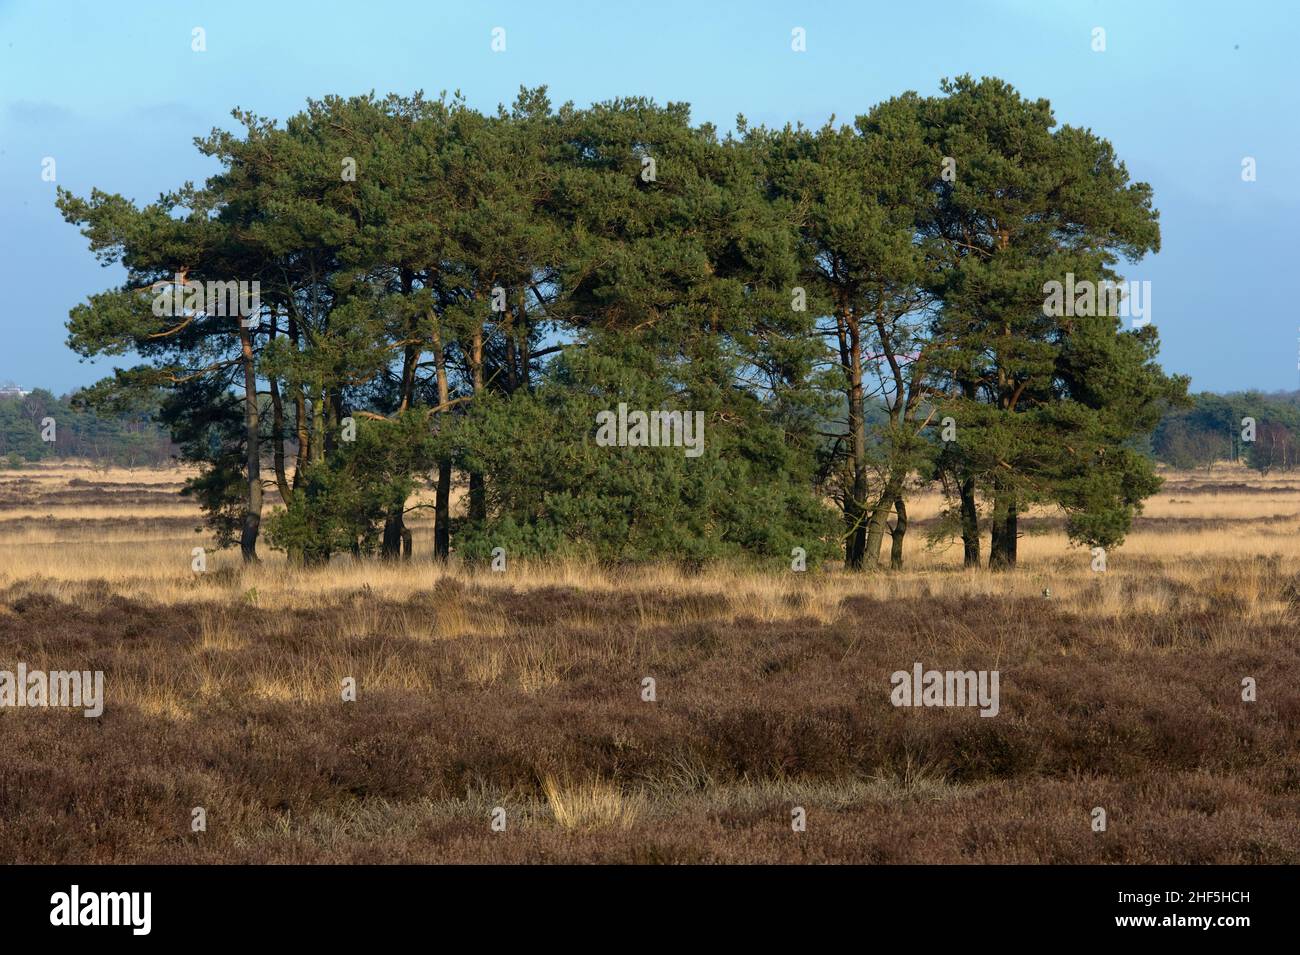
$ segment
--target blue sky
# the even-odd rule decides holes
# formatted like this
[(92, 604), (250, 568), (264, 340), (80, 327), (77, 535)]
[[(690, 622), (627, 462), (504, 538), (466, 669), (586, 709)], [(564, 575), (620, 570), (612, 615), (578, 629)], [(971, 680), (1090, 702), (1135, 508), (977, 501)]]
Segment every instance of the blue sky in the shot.
[[(0, 284), (8, 293), (0, 315), (0, 379), (65, 392), (108, 373), (109, 363), (83, 364), (64, 346), (66, 312), (90, 293), (120, 283), (122, 270), (101, 268), (53, 206), (55, 183), (42, 181), (42, 160), (54, 157), (57, 184), (84, 195), (94, 186), (142, 201), (215, 170), (193, 147), (191, 138), (230, 121), (234, 105), (282, 119), (322, 94), (459, 90), (480, 110), (512, 99), (520, 85), (549, 85), (553, 101), (583, 104), (627, 94), (692, 103), (694, 117), (730, 129), (738, 112), (753, 122), (821, 124), (831, 113), (846, 120), (901, 90), (935, 93), (940, 77), (966, 73), (1001, 76), (1029, 96), (1051, 99), (1058, 121), (1091, 128), (1112, 141), (1134, 178), (1151, 182), (1162, 215), (1163, 251), (1125, 270), (1126, 278), (1152, 281), (1152, 320), (1161, 331), (1165, 368), (1192, 375), (1194, 389), (1292, 389), (1300, 380), (1300, 308), (1286, 283), (1295, 266), (1292, 236), (1300, 207), (1300, 87), (1294, 75), (1300, 48), (1300, 3), (1266, 0), (1247, 5), (1196, 0), (860, 0), (856, 2), (520, 2), (246, 2), (242, 0), (0, 1)], [(1248, 155), (1257, 161), (1257, 182), (1242, 182), (1241, 162)], [(506, 28), (506, 52), (491, 52), (491, 30)], [(791, 51), (792, 28), (806, 29), (807, 52)], [(195, 26), (206, 30), (206, 53), (190, 49)], [(1091, 50), (1093, 28), (1106, 29), (1106, 52)]]

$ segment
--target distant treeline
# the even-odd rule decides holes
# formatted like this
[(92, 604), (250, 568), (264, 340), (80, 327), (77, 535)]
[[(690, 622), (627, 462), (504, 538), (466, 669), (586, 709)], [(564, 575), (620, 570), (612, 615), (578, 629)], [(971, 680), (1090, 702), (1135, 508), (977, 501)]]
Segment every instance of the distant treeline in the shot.
[(1253, 391), (1223, 395), (1205, 392), (1193, 396), (1193, 406), (1167, 412), (1152, 436), (1152, 451), (1157, 460), (1178, 468), (1208, 467), (1219, 461), (1239, 461), (1260, 471), (1289, 470), (1297, 466), (1300, 455), (1300, 392), (1265, 394)]
[[(1253, 391), (1224, 394), (1204, 392), (1191, 395), (1194, 406), (1167, 411), (1150, 438), (1150, 452), (1156, 461), (1179, 469), (1207, 468), (1219, 462), (1237, 461), (1262, 472), (1293, 469), (1300, 465), (1300, 391), (1268, 394)], [(47, 390), (37, 389), (25, 397), (0, 397), (0, 457), (10, 465), (46, 459), (81, 459), (130, 467), (172, 463), (177, 449), (165, 427), (157, 421), (157, 408), (109, 414), (74, 408), (71, 396), (57, 397)], [(41, 440), (42, 420), (53, 417), (56, 426), (54, 442)], [(1254, 422), (1253, 441), (1250, 436), (1250, 421)], [(883, 410), (869, 419), (884, 418)]]
[(46, 459), (82, 459), (129, 467), (166, 464), (171, 461), (175, 450), (167, 430), (155, 420), (155, 413), (147, 409), (121, 410), (117, 413), (97, 412), (76, 408), (70, 396), (58, 397), (45, 389), (36, 389), (27, 395), (0, 397), (0, 464), (11, 467)]

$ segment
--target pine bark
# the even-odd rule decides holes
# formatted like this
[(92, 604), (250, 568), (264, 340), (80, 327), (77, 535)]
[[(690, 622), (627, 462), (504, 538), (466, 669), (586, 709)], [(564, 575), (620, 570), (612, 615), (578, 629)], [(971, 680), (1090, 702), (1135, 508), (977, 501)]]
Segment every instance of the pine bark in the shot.
[(981, 545), (978, 521), (978, 513), (975, 494), (976, 488), (974, 477), (968, 476), (960, 483), (960, 505), (961, 527), (964, 555), (964, 567), (969, 568), (979, 566)]
[(257, 401), (256, 374), (251, 330), (240, 319), (241, 362), (244, 370), (247, 487), (244, 518), (241, 534), (241, 553), (245, 562), (257, 561), (256, 545), (259, 534), (263, 500), (263, 491), (260, 470), (260, 422)]
[(1009, 570), (1015, 568), (1017, 555), (1017, 505), (1014, 495), (1008, 491), (1000, 490), (995, 497), (989, 564), (990, 570)]
[(894, 504), (896, 515), (895, 525), (891, 529), (891, 550), (890, 565), (892, 570), (902, 570), (904, 561), (904, 541), (908, 525), (907, 514), (904, 499), (900, 496), (895, 498)]

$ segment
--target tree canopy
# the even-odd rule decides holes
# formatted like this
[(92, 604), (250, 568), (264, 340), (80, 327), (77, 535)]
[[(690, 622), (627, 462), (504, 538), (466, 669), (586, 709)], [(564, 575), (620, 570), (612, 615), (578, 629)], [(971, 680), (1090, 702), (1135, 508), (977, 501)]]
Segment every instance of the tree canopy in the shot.
[[(1028, 101), (1001, 80), (958, 77), (931, 97), (906, 92), (843, 125), (769, 129), (738, 120), (735, 135), (692, 122), (687, 105), (636, 98), (554, 108), (544, 89), (522, 89), (514, 103), (485, 116), (456, 96), (324, 97), (282, 124), (235, 109), (239, 132), (215, 130), (196, 144), (222, 168), (199, 187), (188, 183), (144, 206), (96, 189), (85, 199), (60, 190), (58, 206), (102, 261), (124, 265), (128, 279), (71, 310), (68, 344), (81, 355), (134, 355), (140, 360), (85, 393), (93, 405), (164, 390), (161, 417), (200, 475), (190, 483), (219, 536), (256, 560), (259, 537), (305, 562), (340, 553), (411, 556), (406, 517), (421, 483), (435, 487), (435, 557), (570, 553), (598, 559), (789, 559), (800, 548), (811, 564), (838, 552), (852, 569), (878, 566), (884, 534), (900, 567), (909, 487), (936, 480), (950, 493), (969, 563), (978, 562), (980, 524), (993, 528), (992, 565), (1015, 564), (1016, 514), (1036, 502), (1062, 507), (1077, 542), (1115, 546), (1158, 481), (1139, 441), (1184, 395), (1187, 382), (1160, 371), (1154, 327), (1125, 329), (1117, 315), (1050, 314), (1043, 293), (1050, 281), (1117, 279), (1117, 265), (1160, 248), (1151, 187), (1131, 180), (1109, 143), (1090, 131), (1057, 124), (1047, 101)], [(597, 422), (620, 408), (619, 442), (602, 441)], [(626, 427), (627, 409), (652, 421), (655, 440)], [(701, 421), (699, 454), (685, 452), (682, 427)], [(263, 493), (277, 497), (263, 534)], [(467, 492), (462, 514), (450, 506), (457, 485)]]

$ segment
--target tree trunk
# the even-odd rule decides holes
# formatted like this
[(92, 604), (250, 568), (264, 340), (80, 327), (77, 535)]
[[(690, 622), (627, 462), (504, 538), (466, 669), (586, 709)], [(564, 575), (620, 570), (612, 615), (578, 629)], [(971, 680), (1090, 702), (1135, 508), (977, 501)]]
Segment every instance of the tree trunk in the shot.
[[(451, 464), (449, 460), (440, 460), (438, 468), (435, 502), (434, 559), (445, 563), (449, 558), (450, 542), (450, 505)], [(434, 319), (432, 345), (435, 367), (438, 405), (444, 408), (449, 401), (449, 387), (445, 354), (442, 344), (441, 334), (436, 315)], [(442, 426), (442, 416), (449, 412), (444, 410), (438, 413), (438, 431)]]
[(900, 500), (904, 476), (891, 474), (883, 491), (872, 508), (868, 525), (864, 562), (866, 567), (873, 569), (879, 566), (881, 549), (885, 532), (888, 528), (887, 522), (889, 513), (896, 505), (896, 501)]
[[(292, 488), (295, 490), (301, 486), (305, 465), (310, 459), (310, 433), (307, 415), (307, 402), (302, 383), (293, 385), (293, 395), (297, 448)], [(295, 353), (299, 350), (299, 334), (296, 320), (291, 313), (288, 322), (288, 334)]]
[(324, 460), (325, 454), (324, 427), (324, 389), (316, 389), (313, 393), (311, 403), (311, 427), (309, 439), (309, 446), (310, 454), (309, 463), (318, 463)]
[(513, 394), (519, 387), (519, 378), (517, 361), (518, 357), (514, 316), (508, 309), (505, 314), (506, 318), (505, 335), (507, 386), (507, 394)]
[[(415, 332), (415, 316), (411, 311), (405, 312), (406, 324), (404, 335), (406, 341), (403, 348), (403, 359), (400, 386), (400, 399), (399, 412), (404, 411), (411, 407), (414, 396), (417, 364), (420, 353)], [(400, 273), (401, 293), (405, 301), (409, 302), (409, 297), (413, 294), (414, 273), (407, 269), (402, 269)]]
[(848, 339), (848, 419), (850, 446), (852, 483), (845, 509), (845, 521), (848, 528), (845, 567), (850, 570), (861, 570), (870, 547), (866, 504), (868, 491), (866, 467), (863, 378), (861, 355), (860, 327), (857, 317), (846, 307), (842, 318)]
[[(409, 539), (409, 532), (404, 525), (405, 497), (390, 502), (386, 512), (381, 548), (381, 558), (385, 560), (396, 560), (403, 557), (403, 542)], [(415, 330), (412, 323), (408, 323), (406, 333), (407, 343), (404, 347), (399, 398), (399, 414), (407, 411), (413, 405), (416, 377), (416, 372), (420, 351), (415, 342)], [(403, 296), (409, 297), (412, 293), (414, 276), (409, 270), (402, 269), (401, 284)], [(409, 546), (405, 555), (409, 557)]]
[(1009, 570), (1015, 568), (1017, 553), (1017, 505), (1013, 495), (1004, 491), (998, 491), (995, 497), (989, 565), (990, 570)]
[(867, 522), (865, 546), (863, 557), (863, 566), (870, 569), (876, 568), (879, 564), (879, 557), (887, 522), (888, 514), (893, 505), (893, 496), (887, 488), (871, 509)]
[(403, 540), (410, 535), (405, 526), (403, 516), (404, 502), (393, 501), (389, 506), (385, 519), (381, 549), (381, 559), (388, 560), (398, 560), (402, 555)]
[(526, 305), (526, 292), (521, 292), (520, 299), (520, 310), (521, 326), (519, 330), (519, 350), (520, 374), (524, 390), (531, 392), (531, 386), (530, 325)]
[(292, 492), (288, 480), (285, 460), (284, 411), (283, 404), (277, 380), (270, 378), (270, 384), (273, 418), (273, 460), (276, 484), (283, 504), (287, 506), (291, 502)]
[(980, 563), (980, 536), (975, 491), (975, 477), (967, 477), (960, 483), (960, 505), (961, 523), (964, 554), (964, 564), (965, 568), (978, 567)]
[[(486, 519), (486, 500), (484, 476), (478, 472), (471, 472), (469, 476), (469, 492), (468, 515), (471, 522), (480, 522)], [(473, 332), (471, 355), (471, 369), (474, 395), (478, 398), (483, 392), (485, 387), (483, 369), (483, 335), (481, 327)]]
[[(287, 507), (293, 495), (288, 482), (285, 461), (285, 430), (284, 407), (278, 380), (272, 375), (268, 378), (273, 417), (273, 461), (276, 484), (283, 504)], [(273, 312), (269, 335), (273, 340), (278, 332), (278, 315)]]
[(846, 529), (845, 552), (845, 567), (849, 570), (862, 570), (866, 549), (868, 516), (856, 497), (857, 481), (845, 504), (844, 522)]
[(473, 472), (469, 476), (469, 516), (470, 521), (480, 522), (486, 519), (486, 491), (483, 473)]
[(449, 504), (451, 477), (451, 464), (445, 461), (439, 463), (435, 503), (434, 558), (444, 562), (448, 560), (450, 547), (450, 508)]
[(904, 540), (907, 530), (908, 522), (904, 499), (899, 495), (895, 500), (896, 522), (891, 531), (891, 552), (890, 565), (892, 570), (902, 570), (904, 561)]
[(257, 398), (256, 378), (251, 329), (245, 327), (241, 318), (239, 330), (245, 389), (245, 416), (247, 463), (247, 488), (246, 505), (241, 536), (241, 553), (245, 562), (257, 561), (256, 544), (260, 529), (263, 493), (260, 471), (260, 426)]

